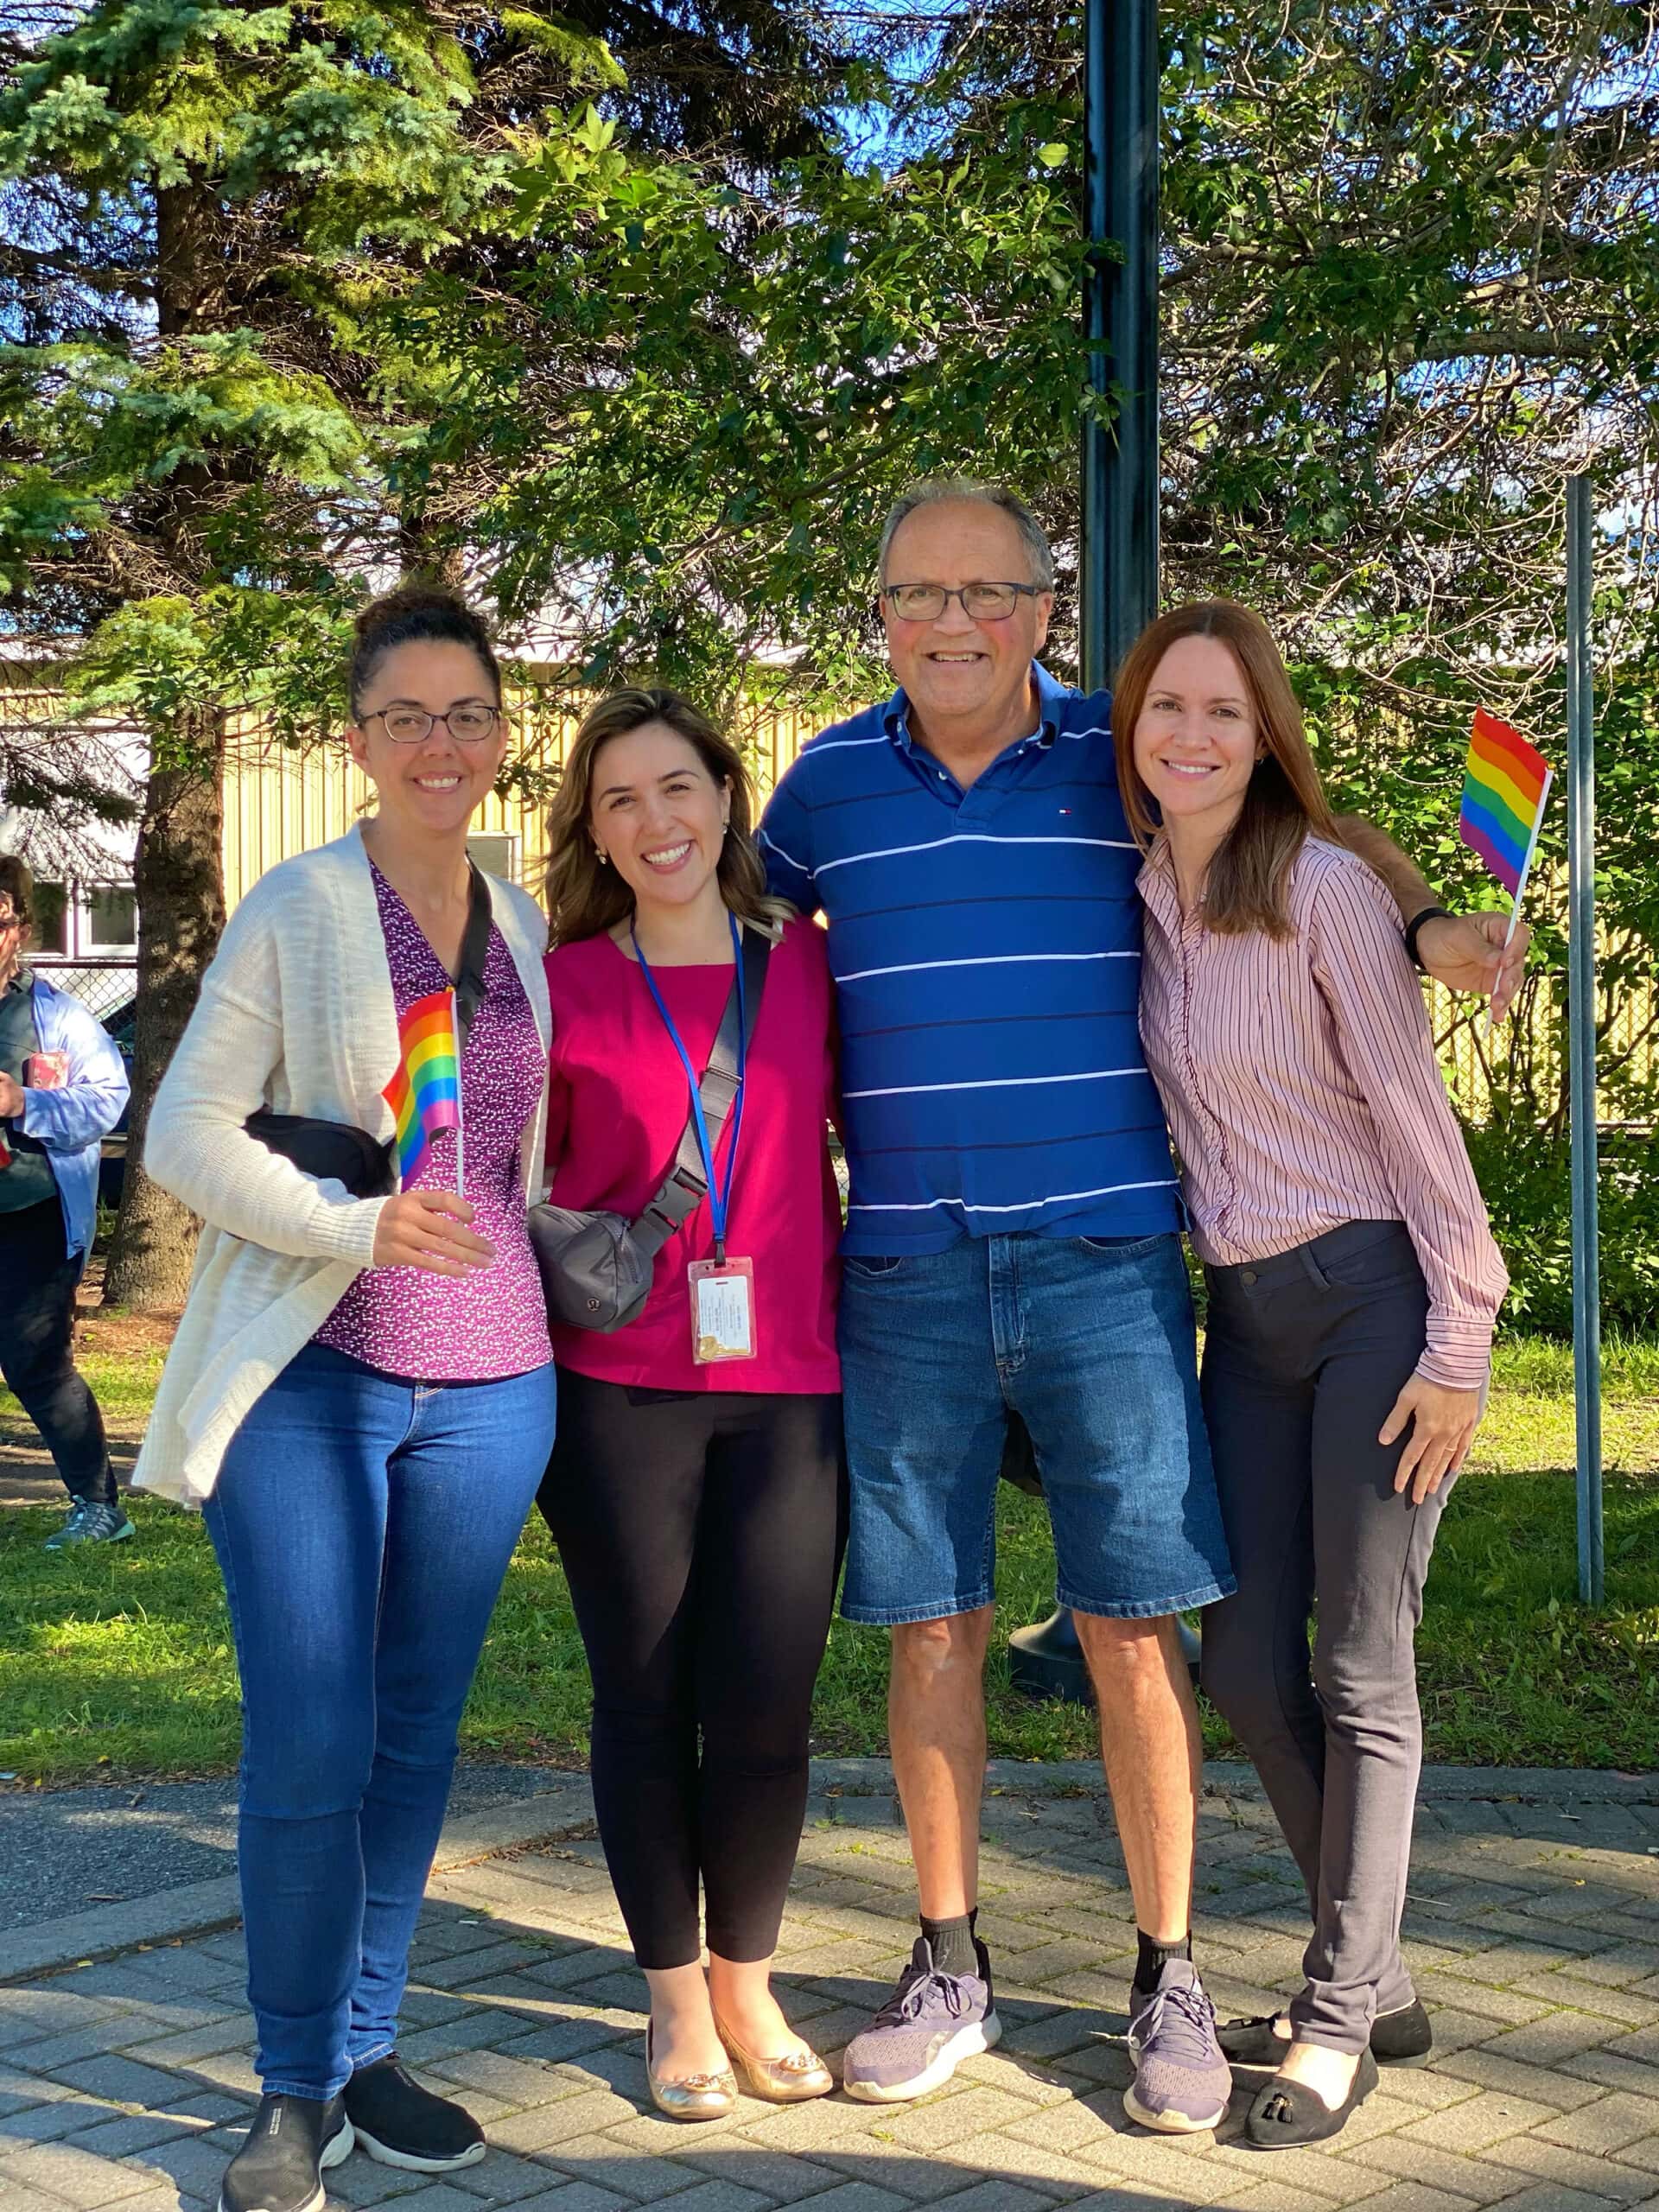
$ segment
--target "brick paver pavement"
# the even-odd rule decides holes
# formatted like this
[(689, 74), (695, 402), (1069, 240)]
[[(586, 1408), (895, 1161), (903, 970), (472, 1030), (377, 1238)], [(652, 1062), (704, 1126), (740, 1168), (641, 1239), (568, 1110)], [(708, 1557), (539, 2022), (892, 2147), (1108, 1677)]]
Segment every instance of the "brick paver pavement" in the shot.
[[(986, 1802), (982, 1923), (997, 1965), (1004, 2042), (919, 2105), (882, 2108), (835, 2097), (785, 2110), (745, 2100), (732, 2121), (693, 2129), (659, 2119), (645, 2096), (641, 1996), (596, 1846), (587, 1834), (497, 1853), (435, 1878), (416, 1953), (402, 2052), (435, 2086), (450, 2088), (486, 2125), (493, 2148), (483, 2164), (437, 2183), (353, 2158), (331, 2177), (331, 2206), (399, 2204), (398, 2212), (610, 2212), (671, 2198), (677, 2212), (766, 2212), (780, 2204), (827, 2212), (1042, 2212), (1042, 2207), (1211, 2207), (1260, 2212), (1456, 2212), (1500, 2202), (1517, 2212), (1659, 2207), (1659, 1788), (1598, 1801), (1501, 1783), (1430, 1793), (1420, 1821), (1408, 1922), (1409, 1961), (1435, 2019), (1436, 2057), (1425, 2071), (1393, 2071), (1336, 2144), (1300, 2152), (1257, 2154), (1238, 2139), (1242, 2101), (1214, 2136), (1160, 2139), (1130, 2127), (1122, 2115), (1124, 1993), (1134, 1957), (1133, 1917), (1109, 1815), (1091, 1788), (1056, 1792), (1054, 1775), (1010, 1770)], [(6, 2212), (170, 2212), (210, 2205), (253, 2101), (238, 1934), (224, 1929), (0, 1987), (0, 2203)], [(914, 1926), (906, 1843), (879, 1772), (820, 1769), (779, 1964), (786, 2009), (827, 2054), (837, 2051), (889, 1985)], [(1207, 1793), (1202, 1826), (1197, 1949), (1220, 2010), (1260, 2012), (1295, 1986), (1304, 1927), (1295, 1879), (1258, 1792), (1230, 1784)]]

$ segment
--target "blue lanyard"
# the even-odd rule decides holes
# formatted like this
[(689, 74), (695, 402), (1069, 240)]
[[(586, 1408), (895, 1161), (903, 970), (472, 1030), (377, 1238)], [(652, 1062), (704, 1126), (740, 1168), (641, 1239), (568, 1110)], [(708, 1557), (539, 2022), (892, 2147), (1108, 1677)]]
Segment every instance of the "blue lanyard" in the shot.
[(740, 1016), (737, 1082), (723, 1189), (718, 1185), (698, 1077), (632, 927), (631, 940), (636, 959), (685, 1072), (690, 1093), (691, 1113), (708, 1191), (716, 1262), (724, 1262), (727, 1221), (746, 1090), (747, 1025), (741, 938), (735, 916), (728, 916), (734, 957), (734, 975)]

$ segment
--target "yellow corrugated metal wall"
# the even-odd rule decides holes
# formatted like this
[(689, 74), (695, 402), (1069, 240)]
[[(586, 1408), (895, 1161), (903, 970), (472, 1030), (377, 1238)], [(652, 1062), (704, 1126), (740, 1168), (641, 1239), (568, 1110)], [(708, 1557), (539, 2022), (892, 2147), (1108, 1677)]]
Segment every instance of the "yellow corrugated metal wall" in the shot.
[[(281, 861), (342, 835), (372, 801), (372, 789), (340, 741), (328, 741), (300, 753), (246, 733), (232, 741), (225, 791), (224, 859), (227, 906), (232, 908), (260, 874)], [(737, 717), (734, 725), (762, 795), (769, 791), (823, 721), (811, 715), (757, 707)], [(514, 757), (531, 771), (545, 778), (561, 765), (582, 712), (580, 701), (565, 707), (531, 694), (508, 700), (518, 730)], [(493, 793), (475, 820), (474, 831), (512, 837), (515, 876), (534, 886), (544, 859), (543, 801)]]
[[(226, 902), (232, 907), (258, 875), (282, 860), (343, 834), (371, 799), (371, 788), (338, 741), (297, 753), (249, 736), (234, 746), (226, 779), (224, 839)], [(760, 707), (738, 718), (736, 728), (762, 794), (768, 792), (821, 723), (809, 714)], [(535, 887), (544, 860), (543, 802), (493, 793), (474, 824), (478, 832), (511, 836), (516, 880)], [(582, 711), (579, 701), (566, 709), (533, 694), (509, 702), (518, 724), (518, 758), (530, 768), (548, 775), (561, 763)], [(1486, 1112), (1487, 1088), (1482, 1049), (1471, 1027), (1464, 1026), (1441, 1054), (1460, 1110), (1478, 1120)], [(1654, 1063), (1653, 989), (1632, 995), (1617, 1011), (1607, 1048), (1613, 1054), (1627, 1052), (1635, 1039), (1635, 1059), (1645, 1069)], [(1446, 1034), (1462, 1003), (1436, 985), (1430, 990), (1430, 1010), (1437, 1037)], [(1508, 1048), (1501, 1032), (1491, 1049), (1501, 1057)], [(1549, 1010), (1541, 997), (1539, 1021), (1547, 1022)]]

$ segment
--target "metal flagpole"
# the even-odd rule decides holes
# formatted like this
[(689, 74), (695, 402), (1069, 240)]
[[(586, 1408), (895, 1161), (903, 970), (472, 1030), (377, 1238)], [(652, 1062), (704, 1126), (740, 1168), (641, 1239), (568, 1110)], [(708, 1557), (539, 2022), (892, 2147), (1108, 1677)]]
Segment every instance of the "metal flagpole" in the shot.
[(1599, 1251), (1595, 969), (1593, 698), (1591, 649), (1592, 584), (1591, 480), (1586, 473), (1569, 479), (1567, 500), (1567, 694), (1569, 865), (1569, 1019), (1578, 1568), (1580, 1601), (1599, 1605), (1604, 1592)]
[[(1079, 622), (1081, 673), (1084, 690), (1107, 689), (1123, 655), (1157, 609), (1160, 467), (1158, 406), (1159, 50), (1157, 0), (1085, 0), (1084, 211), (1087, 241), (1082, 306), (1089, 391), (1099, 399), (1117, 387), (1116, 417), (1109, 424), (1091, 413), (1083, 423), (1081, 459), (1082, 523)], [(1016, 1686), (1033, 1696), (1089, 1697), (1088, 1675), (1070, 1611), (1059, 1606), (1048, 1619), (1010, 1637), (1010, 1673)], [(1004, 1468), (1026, 1488), (1039, 1488), (1028, 1438), (1014, 1435)], [(1185, 1656), (1196, 1669), (1197, 1639), (1183, 1631)]]

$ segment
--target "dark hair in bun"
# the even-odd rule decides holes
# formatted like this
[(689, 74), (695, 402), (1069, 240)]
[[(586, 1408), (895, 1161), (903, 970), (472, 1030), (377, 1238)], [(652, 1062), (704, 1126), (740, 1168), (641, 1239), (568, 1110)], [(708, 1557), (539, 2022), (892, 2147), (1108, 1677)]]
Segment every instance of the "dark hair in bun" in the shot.
[(460, 594), (438, 584), (410, 584), (374, 599), (357, 614), (347, 678), (351, 711), (356, 715), (362, 693), (388, 652), (410, 642), (454, 642), (471, 650), (489, 675), (499, 706), (502, 695), (501, 676), (489, 626)]

